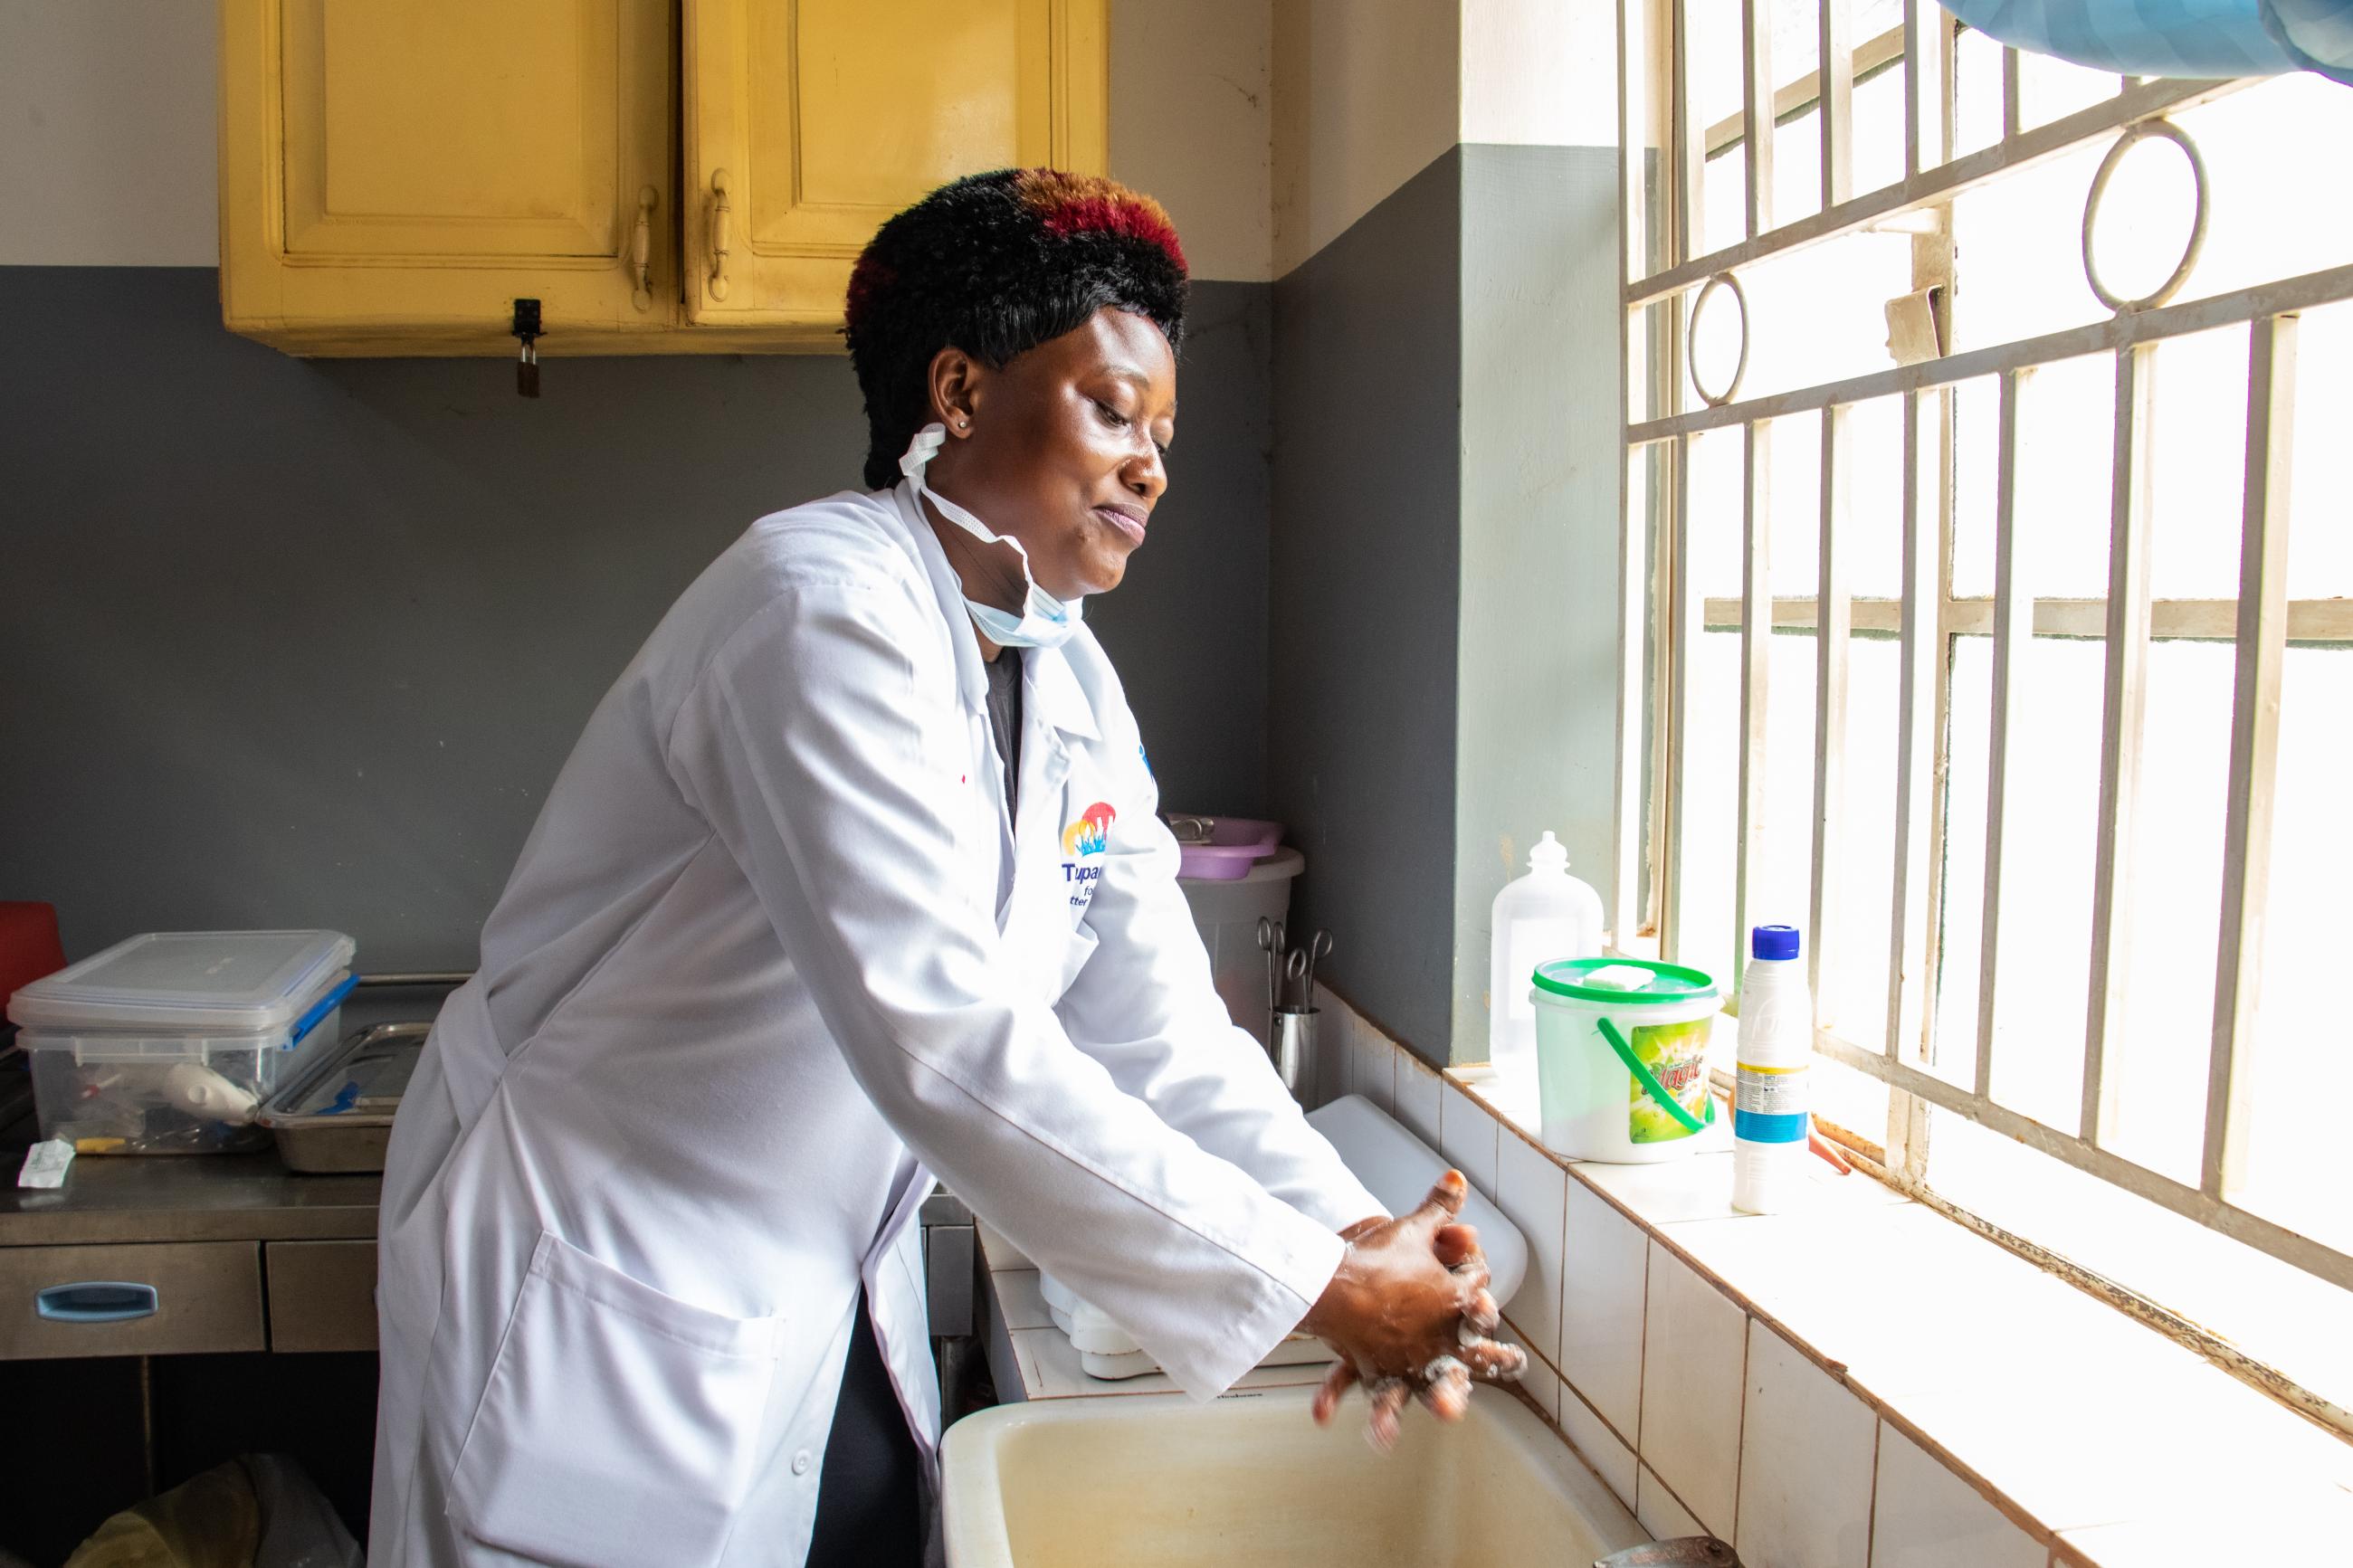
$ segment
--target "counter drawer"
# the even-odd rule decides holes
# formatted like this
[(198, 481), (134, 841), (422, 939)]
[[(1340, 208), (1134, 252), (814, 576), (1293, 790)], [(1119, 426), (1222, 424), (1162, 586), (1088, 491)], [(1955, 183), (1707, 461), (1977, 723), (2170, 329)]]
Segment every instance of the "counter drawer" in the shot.
[(270, 1242), (266, 1248), (270, 1349), (280, 1352), (374, 1351), (377, 1346), (377, 1324), (375, 1297), (378, 1249), (375, 1240)]
[(0, 1247), (0, 1360), (259, 1351), (265, 1345), (260, 1246), (252, 1241), (139, 1245)]

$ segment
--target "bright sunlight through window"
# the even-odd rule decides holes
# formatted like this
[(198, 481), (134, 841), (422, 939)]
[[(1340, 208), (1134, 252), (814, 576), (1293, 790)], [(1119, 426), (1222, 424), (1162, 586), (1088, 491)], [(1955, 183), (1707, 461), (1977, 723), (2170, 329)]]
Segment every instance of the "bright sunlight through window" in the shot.
[(2353, 1139), (2343, 1131), (2344, 967), (2353, 951), (2353, 204), (2333, 198), (2315, 163), (2353, 142), (2353, 91), (2311, 75), (2242, 83), (2120, 79), (2011, 51), (1913, 0), (1624, 0), (1622, 47), (1626, 345), (1625, 682), (1619, 837), (1620, 940), (1732, 977), (1748, 925), (1779, 920), (1809, 929), (1825, 1087), (1819, 1113), (1899, 1184), (2063, 1268), (2329, 1424), (2353, 1426)]

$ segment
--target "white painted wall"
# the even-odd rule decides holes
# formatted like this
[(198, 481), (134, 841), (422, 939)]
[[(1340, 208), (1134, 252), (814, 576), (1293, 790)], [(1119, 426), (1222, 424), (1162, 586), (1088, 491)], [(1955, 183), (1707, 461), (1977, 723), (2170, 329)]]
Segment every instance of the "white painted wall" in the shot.
[[(0, 0), (0, 265), (212, 266), (217, 263), (216, 8), (210, 0)], [(1191, 0), (1178, 7), (1141, 0), (1113, 0), (1111, 37), (1113, 174), (1162, 199), (1176, 220), (1197, 278), (1263, 281), (1271, 276), (1271, 0)]]
[(1195, 279), (1262, 281), (1272, 278), (1271, 142), (1272, 0), (1113, 0), (1111, 15), (1110, 173), (1162, 201), (1176, 222)]
[(1613, 0), (1461, 0), (1461, 142), (1474, 143), (1614, 147), (1617, 140), (1616, 9)]
[(212, 0), (0, 0), (0, 265), (213, 266), (217, 257), (216, 86), (216, 24)]
[(1458, 0), (1274, 0), (1273, 271), (1278, 278), (1305, 260), (1458, 141), (1461, 24)]

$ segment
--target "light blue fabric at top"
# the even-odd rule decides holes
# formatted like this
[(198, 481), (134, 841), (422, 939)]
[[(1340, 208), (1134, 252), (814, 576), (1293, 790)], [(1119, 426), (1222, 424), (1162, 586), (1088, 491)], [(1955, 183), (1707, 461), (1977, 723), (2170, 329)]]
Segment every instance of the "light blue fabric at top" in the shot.
[(1953, 16), (2003, 43), (2097, 69), (2140, 76), (2213, 78), (2278, 74), (2306, 68), (2353, 86), (2353, 0), (1942, 0)]

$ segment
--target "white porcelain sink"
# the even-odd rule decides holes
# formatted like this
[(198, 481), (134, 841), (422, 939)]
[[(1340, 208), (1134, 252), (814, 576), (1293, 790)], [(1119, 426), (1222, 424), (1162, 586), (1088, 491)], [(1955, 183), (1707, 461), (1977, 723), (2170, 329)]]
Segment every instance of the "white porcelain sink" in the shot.
[(1576, 1568), (1649, 1537), (1577, 1455), (1507, 1392), (1480, 1388), (1462, 1424), (1442, 1427), (1417, 1407), (1394, 1454), (1377, 1455), (1362, 1436), (1363, 1400), (1353, 1396), (1330, 1429), (1312, 1424), (1305, 1388), (1227, 1397), (1201, 1406), (1180, 1399), (1131, 1396), (1002, 1406), (968, 1416), (947, 1432), (944, 1451), (944, 1532), (949, 1568), (1186, 1568), (1277, 1563), (1287, 1568), (1479, 1568), (1540, 1563)]

